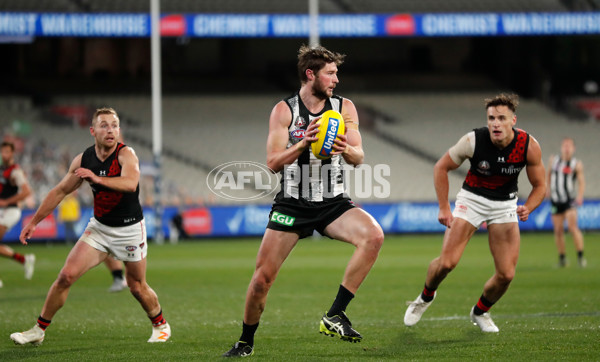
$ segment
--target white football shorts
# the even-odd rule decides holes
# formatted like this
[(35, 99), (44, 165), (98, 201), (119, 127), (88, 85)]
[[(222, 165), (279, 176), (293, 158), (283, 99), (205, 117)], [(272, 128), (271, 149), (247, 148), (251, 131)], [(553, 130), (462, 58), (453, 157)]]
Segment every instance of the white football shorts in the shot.
[(455, 206), (453, 213), (453, 217), (461, 218), (467, 221), (478, 229), (484, 221), (489, 225), (496, 223), (509, 223), (518, 222), (517, 211), (517, 198), (511, 200), (501, 201), (491, 200), (473, 193), (462, 188), (457, 195)]
[(92, 216), (83, 234), (79, 239), (96, 249), (103, 252), (109, 253), (119, 260), (129, 262), (134, 262), (143, 260), (147, 255), (147, 238), (144, 218), (139, 222), (129, 226), (115, 227), (107, 226), (99, 222)]
[(21, 216), (21, 209), (14, 206), (10, 206), (12, 207), (0, 208), (0, 225), (5, 226), (9, 230), (20, 220)]

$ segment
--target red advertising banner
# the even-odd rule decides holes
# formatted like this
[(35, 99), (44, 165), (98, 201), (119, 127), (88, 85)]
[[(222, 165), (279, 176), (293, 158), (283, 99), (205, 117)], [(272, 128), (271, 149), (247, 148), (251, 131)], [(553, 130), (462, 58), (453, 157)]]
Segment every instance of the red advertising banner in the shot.
[(190, 235), (206, 235), (211, 234), (212, 230), (212, 217), (209, 209), (205, 208), (200, 208), (196, 209), (191, 209), (184, 212), (182, 216), (183, 218), (183, 227), (186, 232)]
[[(57, 223), (53, 213), (49, 215), (37, 225), (35, 230), (32, 236), (32, 239), (43, 239), (47, 238), (49, 239), (53, 239), (57, 237)], [(23, 218), (23, 225), (27, 225), (31, 220), (33, 218), (33, 214), (29, 214)]]

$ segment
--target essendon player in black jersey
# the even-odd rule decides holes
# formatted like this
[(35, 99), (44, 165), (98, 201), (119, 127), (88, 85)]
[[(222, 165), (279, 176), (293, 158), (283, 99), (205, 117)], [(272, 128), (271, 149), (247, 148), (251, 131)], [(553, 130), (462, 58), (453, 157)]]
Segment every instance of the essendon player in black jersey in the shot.
[(125, 262), (126, 280), (131, 292), (141, 305), (152, 322), (153, 330), (149, 342), (164, 342), (170, 338), (171, 332), (170, 326), (163, 317), (161, 308), (156, 294), (146, 282), (146, 259), (147, 251), (146, 232), (141, 207), (138, 200), (139, 180), (139, 161), (133, 150), (119, 142), (120, 130), (120, 122), (117, 113), (111, 108), (100, 108), (94, 114), (90, 131), (96, 143), (73, 160), (66, 176), (48, 194), (34, 215), (30, 223), (23, 228), (19, 239), (24, 245), (34, 232), (36, 225), (52, 212), (64, 197), (74, 191), (86, 180), (91, 186), (94, 193), (94, 215), (83, 234), (70, 252), (58, 277), (49, 290), (43, 308), (35, 326), (31, 330), (11, 334), (11, 339), (17, 344), (39, 344), (44, 340), (45, 331), (55, 314), (65, 303), (70, 287), (87, 271), (104, 261), (110, 253), (116, 258)]
[[(0, 242), (4, 236), (21, 218), (21, 210), (18, 204), (32, 194), (29, 185), (23, 171), (15, 161), (14, 157), (15, 151), (15, 147), (13, 143), (4, 141), (0, 146), (1, 159), (0, 170)], [(12, 259), (24, 266), (26, 279), (31, 279), (34, 271), (35, 255), (31, 254), (24, 255), (16, 252), (11, 248), (5, 245), (0, 245), (0, 256)], [(2, 287), (2, 282), (0, 279), (0, 287)]]
[[(545, 195), (545, 175), (539, 143), (523, 130), (514, 128), (517, 118), (515, 112), (519, 101), (516, 95), (501, 94), (491, 99), (486, 99), (487, 126), (468, 133), (437, 162), (434, 168), (434, 182), (440, 210), (438, 218), (439, 222), (447, 227), (440, 256), (434, 259), (429, 266), (423, 292), (409, 306), (405, 314), (404, 322), (408, 327), (416, 324), (435, 297), (437, 288), (448, 274), (456, 267), (469, 240), (482, 223), (486, 222), (489, 235), (489, 245), (494, 261), (495, 273), (485, 284), (481, 296), (470, 312), (471, 321), (484, 332), (499, 332), (488, 312), (492, 305), (498, 301), (507, 290), (514, 276), (519, 253), (520, 239), (518, 220), (526, 221), (531, 211), (538, 207)], [(449, 189), (448, 172), (459, 167), (466, 159), (470, 159), (471, 167), (456, 200), (454, 212), (451, 211), (448, 196)], [(517, 207), (517, 179), (521, 169), (525, 169), (532, 189), (524, 204)]]

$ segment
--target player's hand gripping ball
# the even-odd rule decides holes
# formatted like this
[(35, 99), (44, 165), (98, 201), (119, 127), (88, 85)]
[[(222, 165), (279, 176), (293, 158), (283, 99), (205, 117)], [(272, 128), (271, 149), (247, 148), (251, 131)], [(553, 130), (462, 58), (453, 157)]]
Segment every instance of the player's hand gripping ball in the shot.
[(317, 141), (312, 143), (311, 146), (312, 153), (319, 159), (328, 159), (332, 157), (331, 152), (334, 151), (333, 146), (335, 140), (339, 134), (345, 134), (345, 126), (344, 121), (340, 113), (333, 110), (329, 110), (324, 113), (319, 121), (319, 131), (316, 135), (318, 139)]

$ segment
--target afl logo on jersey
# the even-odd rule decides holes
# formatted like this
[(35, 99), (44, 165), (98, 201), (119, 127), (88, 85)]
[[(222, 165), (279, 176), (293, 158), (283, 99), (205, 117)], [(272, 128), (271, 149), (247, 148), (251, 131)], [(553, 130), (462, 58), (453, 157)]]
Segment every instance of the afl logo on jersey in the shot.
[(303, 117), (299, 116), (296, 119), (295, 123), (294, 125), (299, 128), (302, 127), (304, 127), (307, 123), (305, 119)]
[(297, 129), (290, 132), (291, 137), (297, 139), (303, 139), (305, 135), (305, 130), (303, 129)]
[(131, 252), (137, 249), (137, 246), (126, 246), (125, 248), (126, 250)]

